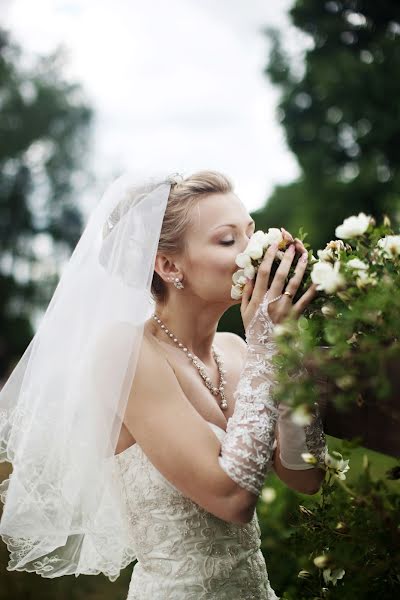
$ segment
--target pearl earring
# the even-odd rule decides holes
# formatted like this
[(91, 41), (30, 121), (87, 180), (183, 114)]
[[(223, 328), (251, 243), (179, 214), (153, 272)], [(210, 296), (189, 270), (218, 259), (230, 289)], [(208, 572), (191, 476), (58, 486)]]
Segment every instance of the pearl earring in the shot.
[(178, 279), (180, 278), (175, 278), (174, 284), (177, 289), (183, 289), (184, 287), (180, 280)]
[(179, 278), (175, 278), (175, 281), (173, 277), (168, 277), (169, 282), (170, 281), (174, 281), (174, 284), (177, 289), (183, 289), (184, 287)]

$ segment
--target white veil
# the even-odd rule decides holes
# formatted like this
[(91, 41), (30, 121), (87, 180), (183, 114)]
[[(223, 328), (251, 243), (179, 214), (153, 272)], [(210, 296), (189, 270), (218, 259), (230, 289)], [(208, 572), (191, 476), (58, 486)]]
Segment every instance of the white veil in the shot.
[(36, 334), (0, 393), (0, 461), (12, 462), (13, 472), (0, 486), (0, 496), (4, 506), (0, 527), (0, 533), (11, 554), (7, 569), (34, 572), (44, 577), (104, 573), (112, 582), (118, 577), (121, 569), (135, 559), (134, 540), (130, 540), (120, 480), (117, 476), (114, 454), (137, 362), (144, 324), (155, 308), (150, 292), (158, 243), (173, 176), (142, 178), (127, 172), (112, 183), (93, 212), (60, 280)]

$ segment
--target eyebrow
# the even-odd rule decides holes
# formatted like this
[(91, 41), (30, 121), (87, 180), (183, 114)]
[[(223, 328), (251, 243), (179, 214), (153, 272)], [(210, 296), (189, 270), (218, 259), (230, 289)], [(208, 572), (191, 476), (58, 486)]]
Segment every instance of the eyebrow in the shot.
[[(212, 229), (217, 229), (223, 227), (230, 226), (228, 227), (238, 228), (238, 225), (236, 224), (222, 224)], [(256, 221), (252, 220), (248, 223), (247, 227), (253, 224), (255, 224), (255, 222)]]

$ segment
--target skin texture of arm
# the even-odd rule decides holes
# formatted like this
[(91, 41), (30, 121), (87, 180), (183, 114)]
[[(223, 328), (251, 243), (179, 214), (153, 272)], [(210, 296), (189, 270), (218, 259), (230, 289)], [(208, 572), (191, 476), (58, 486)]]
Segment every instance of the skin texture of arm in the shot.
[(181, 492), (209, 512), (228, 522), (239, 523), (246, 523), (251, 520), (258, 497), (236, 484), (219, 465), (218, 458), (221, 447), (220, 442), (208, 424), (188, 400), (178, 382), (171, 366), (162, 354), (155, 350), (153, 343), (144, 336), (124, 420), (125, 425), (156, 469)]

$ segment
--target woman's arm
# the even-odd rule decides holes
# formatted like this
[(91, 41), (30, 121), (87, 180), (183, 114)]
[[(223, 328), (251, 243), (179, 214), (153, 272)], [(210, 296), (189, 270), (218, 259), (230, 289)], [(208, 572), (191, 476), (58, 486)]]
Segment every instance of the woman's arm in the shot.
[[(325, 450), (325, 437), (322, 429), (322, 425), (318, 412), (311, 426), (306, 429), (291, 422), (287, 407), (280, 405), (278, 409), (279, 415), (275, 429), (276, 447), (273, 453), (271, 468), (282, 481), (289, 487), (298, 492), (311, 495), (318, 492), (325, 475), (325, 471), (319, 467), (315, 467), (304, 462), (301, 457), (301, 453), (311, 451), (305, 442), (305, 431), (309, 432), (314, 441), (313, 450), (320, 459)], [(247, 352), (247, 344), (239, 335), (231, 333), (231, 340), (236, 346), (242, 357), (242, 364), (244, 368)], [(282, 459), (286, 465), (291, 464), (293, 468), (283, 465)]]

